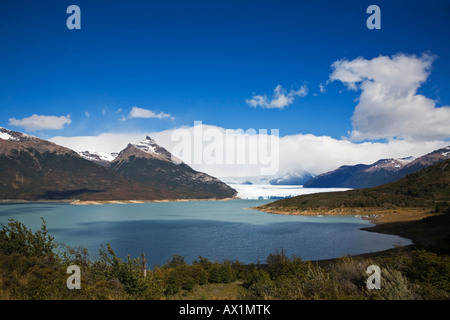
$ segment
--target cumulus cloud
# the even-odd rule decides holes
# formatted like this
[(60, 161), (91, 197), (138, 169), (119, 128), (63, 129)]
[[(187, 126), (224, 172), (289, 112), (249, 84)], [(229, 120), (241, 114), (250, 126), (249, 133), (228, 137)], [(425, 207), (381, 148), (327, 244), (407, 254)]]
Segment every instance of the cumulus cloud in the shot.
[(21, 119), (9, 118), (9, 125), (23, 128), (28, 131), (49, 130), (56, 130), (63, 129), (65, 125), (67, 125), (71, 123), (70, 115), (64, 116), (51, 116), (37, 115), (35, 114), (29, 117)]
[(119, 152), (125, 148), (126, 148), (129, 143), (136, 143), (145, 138), (145, 133), (104, 133), (94, 136), (74, 136), (70, 137), (56, 136), (48, 140), (57, 144), (71, 149), (77, 152), (85, 151), (94, 152), (108, 152), (106, 153)]
[(381, 56), (370, 60), (362, 58), (351, 60), (338, 60), (332, 64), (332, 71), (329, 81), (341, 81), (351, 90), (361, 90), (360, 96), (352, 117), (353, 130), (350, 134), (351, 139), (357, 141), (377, 139), (404, 139), (412, 141), (429, 141), (450, 138), (450, 106), (437, 107), (435, 101), (418, 93), (418, 89), (427, 79), (431, 71), (431, 67), (435, 57), (427, 54), (420, 56), (398, 54), (391, 57)]
[(169, 114), (163, 112), (157, 113), (147, 109), (137, 107), (133, 107), (129, 113), (128, 117), (129, 119), (138, 118), (148, 118), (165, 119), (169, 119), (174, 120), (174, 117), (173, 117)]
[[(220, 127), (202, 124), (201, 127), (193, 126), (154, 132), (112, 133), (104, 133), (97, 136), (65, 137), (53, 137), (51, 141), (77, 151), (104, 152), (118, 152), (122, 150), (130, 143), (136, 143), (142, 140), (148, 135), (153, 138), (156, 142), (171, 152), (196, 170), (210, 174), (217, 177), (240, 176), (253, 176), (261, 174), (261, 166), (268, 166), (262, 163), (258, 148), (250, 148), (251, 137), (258, 138), (266, 133), (257, 130), (247, 129), (241, 131), (235, 130), (234, 137), (234, 146), (230, 146), (230, 135), (225, 140), (227, 129)], [(310, 134), (296, 134), (279, 138), (278, 152), (270, 152), (266, 156), (278, 158), (268, 159), (272, 162), (277, 160), (278, 174), (282, 175), (287, 172), (304, 171), (317, 174), (333, 170), (342, 165), (369, 164), (384, 158), (399, 158), (411, 156), (417, 157), (449, 144), (442, 141), (428, 141), (414, 142), (403, 140), (393, 140), (385, 143), (377, 142), (370, 142), (356, 143), (349, 140), (341, 140), (326, 136), (317, 136)], [(194, 131), (201, 129), (202, 134), (201, 143), (204, 154), (203, 161), (196, 163), (192, 153), (177, 154), (176, 150), (181, 141), (174, 139), (173, 132), (182, 128), (192, 140), (191, 148), (195, 148)], [(223, 160), (232, 150), (246, 150), (246, 161), (233, 163), (208, 161), (212, 144), (217, 142), (217, 154), (223, 155)], [(250, 162), (252, 152), (256, 152), (255, 156), (256, 162)], [(272, 134), (271, 130), (267, 130), (267, 134)]]
[(290, 90), (288, 93), (281, 85), (277, 85), (274, 90), (273, 98), (268, 98), (267, 95), (254, 95), (251, 99), (247, 99), (245, 102), (252, 107), (271, 108), (283, 109), (294, 102), (295, 98), (299, 97), (303, 97), (307, 95), (308, 91), (306, 85), (301, 86), (298, 90)]

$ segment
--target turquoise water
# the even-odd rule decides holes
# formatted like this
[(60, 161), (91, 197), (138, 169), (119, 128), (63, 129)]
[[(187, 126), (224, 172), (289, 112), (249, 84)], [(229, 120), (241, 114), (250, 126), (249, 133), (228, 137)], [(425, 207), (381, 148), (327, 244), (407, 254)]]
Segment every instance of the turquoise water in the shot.
[(50, 233), (57, 241), (73, 247), (84, 247), (88, 249), (90, 258), (96, 259), (100, 246), (109, 243), (118, 255), (124, 259), (128, 255), (133, 258), (145, 253), (151, 266), (165, 264), (175, 254), (183, 256), (188, 263), (200, 256), (213, 260), (238, 260), (243, 263), (264, 262), (269, 253), (277, 249), (284, 249), (289, 256), (295, 255), (306, 260), (335, 258), (348, 254), (357, 254), (383, 250), (398, 245), (411, 244), (410, 240), (395, 236), (363, 231), (359, 228), (370, 226), (370, 222), (351, 216), (332, 216), (314, 217), (270, 214), (254, 210), (244, 209), (270, 202), (267, 200), (233, 200), (229, 201), (202, 201), (136, 204), (115, 204), (80, 206), (65, 204), (8, 204), (0, 205), (0, 224), (6, 224), (11, 218), (21, 222), (33, 230), (40, 229), (42, 216), (45, 220)]

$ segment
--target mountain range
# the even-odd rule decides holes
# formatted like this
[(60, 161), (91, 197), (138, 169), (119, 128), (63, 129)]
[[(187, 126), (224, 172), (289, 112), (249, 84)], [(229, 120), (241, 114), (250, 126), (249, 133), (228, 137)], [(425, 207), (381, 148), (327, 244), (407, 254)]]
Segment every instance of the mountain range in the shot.
[(410, 157), (396, 159), (392, 158), (388, 159), (382, 159), (370, 164), (344, 165), (332, 171), (316, 175), (303, 171), (294, 171), (279, 175), (263, 176), (233, 177), (223, 177), (222, 180), (230, 184), (279, 185), (301, 185), (306, 188), (367, 188), (377, 186), (396, 181), (405, 176), (420, 170), (436, 163), (450, 158), (450, 146), (436, 150), (418, 158)]
[[(430, 212), (441, 213), (450, 213), (450, 159), (439, 161), (434, 164), (402, 178), (397, 181), (375, 187), (349, 190), (341, 192), (330, 192), (302, 195), (280, 200), (257, 207), (257, 209), (269, 212), (291, 214), (350, 214), (361, 210), (369, 212), (387, 212), (387, 210), (408, 209), (414, 208)], [(398, 213), (402, 210), (392, 212), (392, 214)]]
[(335, 170), (316, 176), (306, 172), (291, 172), (276, 176), (238, 177), (221, 178), (224, 182), (205, 173), (196, 171), (180, 160), (174, 158), (172, 154), (148, 137), (136, 144), (129, 144), (123, 151), (112, 153), (92, 153), (87, 151), (77, 152), (42, 139), (0, 127), (0, 199), (21, 199), (26, 200), (49, 199), (112, 200), (142, 200), (231, 198), (236, 196), (236, 191), (226, 184), (302, 185), (309, 187), (368, 188), (392, 182), (436, 163), (450, 158), (450, 146), (436, 150), (419, 158), (383, 159), (369, 165), (363, 164), (351, 166), (342, 166)]
[(0, 199), (17, 200), (58, 200), (65, 199), (94, 200), (152, 200), (228, 198), (236, 196), (236, 191), (218, 179), (203, 173), (195, 171), (184, 163), (177, 164), (173, 161), (170, 152), (159, 146), (149, 137), (142, 142), (135, 145), (130, 144), (118, 154), (91, 154), (87, 152), (78, 153), (72, 150), (42, 139), (0, 127)]
[(328, 188), (332, 187), (347, 188), (367, 188), (377, 186), (396, 181), (412, 173), (414, 173), (435, 163), (450, 159), (450, 146), (436, 150), (418, 158), (384, 159), (380, 160), (370, 165), (360, 164), (352, 166), (342, 166), (335, 170), (318, 175), (305, 183), (303, 187)]

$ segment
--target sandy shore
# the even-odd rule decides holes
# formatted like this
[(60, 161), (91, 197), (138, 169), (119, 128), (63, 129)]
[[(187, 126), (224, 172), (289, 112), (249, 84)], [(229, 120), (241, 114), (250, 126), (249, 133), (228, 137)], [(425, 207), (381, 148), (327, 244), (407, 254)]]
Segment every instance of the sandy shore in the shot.
[(149, 200), (72, 200), (34, 200), (0, 200), (0, 204), (28, 204), (51, 203), (67, 203), (73, 205), (94, 205), (117, 204), (138, 204), (149, 203), (172, 202), (179, 202), (202, 201), (226, 201), (233, 200), (239, 198), (209, 198), (205, 199), (171, 199)]
[(323, 209), (309, 210), (299, 210), (277, 209), (267, 208), (264, 206), (260, 206), (251, 208), (250, 209), (261, 211), (273, 214), (289, 215), (293, 215), (316, 216), (321, 215), (325, 216), (329, 215), (333, 216), (342, 215), (350, 215), (357, 216), (363, 219), (369, 220), (373, 223), (378, 224), (400, 222), (416, 221), (435, 214), (431, 209), (415, 208), (384, 209), (378, 208), (340, 208), (328, 210)]
[(87, 201), (79, 200), (73, 200), (69, 203), (72, 205), (95, 205), (116, 204), (134, 204), (153, 203), (157, 203), (180, 202), (203, 201), (227, 201), (232, 200), (237, 198), (225, 198), (221, 199), (211, 198), (206, 199), (172, 199), (150, 200), (98, 200), (100, 201), (92, 200), (85, 200)]

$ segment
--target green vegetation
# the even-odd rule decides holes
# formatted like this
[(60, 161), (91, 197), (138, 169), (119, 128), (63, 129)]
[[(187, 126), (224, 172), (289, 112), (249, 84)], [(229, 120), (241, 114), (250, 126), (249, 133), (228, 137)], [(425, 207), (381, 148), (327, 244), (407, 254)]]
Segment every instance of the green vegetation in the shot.
[[(90, 262), (86, 249), (75, 249), (57, 245), (48, 233), (43, 219), (41, 230), (34, 232), (19, 222), (11, 220), (0, 231), (0, 299), (90, 299), (283, 299), (420, 299), (450, 299), (450, 257), (445, 254), (440, 255), (429, 250), (399, 248), (383, 255), (368, 257), (344, 257), (325, 264), (304, 261), (297, 257), (289, 258), (283, 250), (276, 251), (268, 256), (265, 264), (254, 264), (244, 265), (237, 261), (214, 262), (202, 257), (188, 265), (182, 256), (175, 256), (163, 266), (156, 267), (152, 270), (145, 270), (146, 257), (120, 259), (109, 245), (99, 249), (99, 259)], [(365, 270), (372, 263), (381, 267), (381, 290), (368, 290), (366, 284), (368, 275)], [(70, 264), (77, 264), (81, 269), (81, 289), (70, 290), (65, 286), (69, 275), (65, 272)]]

